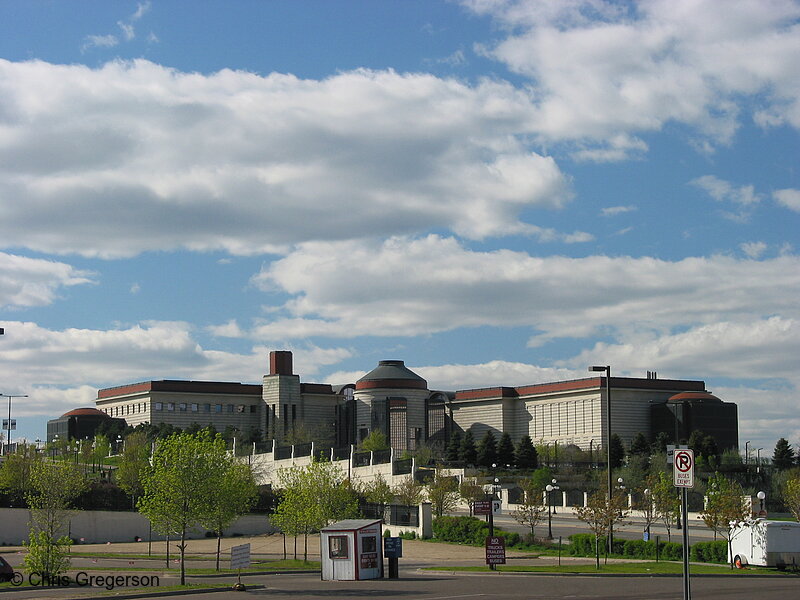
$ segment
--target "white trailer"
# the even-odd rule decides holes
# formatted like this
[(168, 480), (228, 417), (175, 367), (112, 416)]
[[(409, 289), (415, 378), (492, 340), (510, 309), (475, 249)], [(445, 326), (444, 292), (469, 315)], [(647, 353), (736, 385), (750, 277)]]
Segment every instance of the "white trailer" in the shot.
[(760, 519), (737, 524), (731, 531), (732, 539), (729, 549), (729, 558), (737, 567), (742, 568), (749, 565), (783, 568), (787, 566), (800, 566), (800, 522), (772, 521)]

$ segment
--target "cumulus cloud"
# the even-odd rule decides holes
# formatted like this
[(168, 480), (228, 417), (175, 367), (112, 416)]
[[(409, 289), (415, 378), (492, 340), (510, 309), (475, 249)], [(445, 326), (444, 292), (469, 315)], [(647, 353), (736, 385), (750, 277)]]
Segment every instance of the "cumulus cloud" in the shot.
[(772, 196), (781, 205), (795, 212), (800, 212), (800, 190), (794, 189), (783, 189), (773, 192)]
[(635, 330), (668, 332), (677, 327), (778, 314), (794, 318), (800, 317), (796, 299), (800, 293), (800, 259), (790, 254), (763, 261), (740, 260), (730, 257), (688, 258), (673, 262), (651, 258), (589, 256), (584, 258), (554, 257), (541, 258), (514, 251), (475, 252), (455, 240), (431, 235), (421, 239), (393, 238), (383, 242), (314, 242), (301, 245), (295, 252), (263, 268), (253, 282), (264, 289), (278, 289), (293, 295), (280, 312), (269, 317), (252, 334), (265, 339), (301, 339), (309, 337), (410, 336), (474, 326), (529, 326), (535, 333), (530, 343), (537, 346), (555, 338), (582, 338), (604, 332)]
[(757, 259), (761, 257), (767, 248), (766, 243), (758, 241), (760, 242), (749, 242), (741, 244), (740, 246), (742, 250), (749, 258), (753, 259)]
[[(719, 3), (715, 0), (655, 0), (637, 3), (621, 3), (602, 0), (571, 0), (555, 2), (524, 0), (461, 0), (472, 12), (493, 17), (506, 34), (495, 45), (479, 47), (479, 51), (506, 64), (510, 69), (530, 78), (538, 96), (536, 124), (546, 138), (557, 140), (595, 140), (600, 150), (597, 159), (615, 158), (614, 137), (635, 132), (657, 131), (670, 121), (691, 125), (709, 144), (729, 143), (740, 121), (740, 98), (758, 98), (752, 118), (765, 127), (786, 124), (800, 128), (800, 67), (795, 57), (800, 53), (800, 5), (791, 0), (748, 0), (726, 4), (724, 18), (719, 18)], [(615, 153), (626, 155), (619, 147)]]
[(602, 216), (617, 216), (615, 215), (636, 211), (638, 207), (631, 205), (625, 206), (620, 206), (604, 207), (601, 211)]
[(64, 263), (9, 254), (0, 252), (0, 308), (18, 308), (49, 305), (56, 299), (59, 290), (71, 286), (94, 283), (94, 273), (88, 271), (76, 269), (70, 265)]
[[(259, 345), (253, 347), (250, 353), (244, 354), (205, 349), (196, 341), (194, 327), (182, 322), (147, 322), (111, 330), (76, 329), (52, 330), (30, 322), (6, 322), (3, 343), (0, 349), (0, 376), (8, 389), (23, 390), (31, 397), (15, 414), (54, 414), (56, 406), (92, 403), (98, 388), (154, 379), (178, 379), (259, 382), (268, 369), (269, 348)], [(297, 344), (292, 347), (299, 372), (315, 374), (324, 366), (332, 365), (351, 356), (351, 351), (345, 348), (324, 348), (311, 344)]]
[(110, 63), (98, 69), (33, 62), (16, 63), (0, 60), (3, 132), (0, 138), (0, 197), (19, 199), (5, 207), (2, 242), (48, 252), (108, 257), (131, 256), (143, 251), (183, 247), (194, 250), (222, 249), (239, 255), (281, 251), (296, 242), (414, 233), (443, 228), (472, 239), (515, 234), (557, 237), (551, 231), (520, 221), (517, 215), (532, 208), (561, 209), (571, 198), (570, 184), (553, 159), (530, 151), (519, 137), (529, 131), (530, 102), (527, 93), (503, 82), (485, 80), (473, 86), (428, 75), (357, 70), (318, 81), (274, 73), (266, 76), (226, 70), (210, 75), (178, 72), (143, 60)]

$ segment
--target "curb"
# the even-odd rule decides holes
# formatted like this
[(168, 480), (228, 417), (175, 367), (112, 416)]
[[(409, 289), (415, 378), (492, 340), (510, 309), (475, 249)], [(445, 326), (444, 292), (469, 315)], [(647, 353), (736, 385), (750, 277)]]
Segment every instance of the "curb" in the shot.
[[(446, 574), (454, 576), (540, 576), (549, 577), (576, 576), (616, 578), (682, 578), (683, 574), (672, 574), (658, 573), (650, 574), (632, 573), (628, 574), (622, 573), (559, 572), (490, 571), (483, 572), (467, 571), (453, 571), (446, 568), (434, 569), (417, 569), (417, 573), (421, 575), (432, 574)], [(742, 574), (738, 576), (750, 579), (771, 579), (785, 577), (798, 577), (798, 575), (759, 574), (747, 575)], [(714, 574), (690, 574), (690, 578), (730, 578), (732, 575)]]

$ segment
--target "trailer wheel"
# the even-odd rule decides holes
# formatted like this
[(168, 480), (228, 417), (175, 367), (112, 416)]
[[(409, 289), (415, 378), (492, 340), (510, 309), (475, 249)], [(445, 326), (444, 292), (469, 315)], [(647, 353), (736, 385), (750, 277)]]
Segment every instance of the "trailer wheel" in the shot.
[(737, 554), (734, 558), (734, 566), (738, 569), (742, 569), (745, 567), (745, 563), (743, 562), (741, 557)]

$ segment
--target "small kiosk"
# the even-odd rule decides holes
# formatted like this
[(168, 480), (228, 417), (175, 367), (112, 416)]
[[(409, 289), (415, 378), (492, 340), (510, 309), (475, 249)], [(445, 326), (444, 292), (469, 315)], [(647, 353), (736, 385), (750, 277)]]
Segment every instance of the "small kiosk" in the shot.
[(322, 529), (320, 535), (322, 570), (321, 580), (358, 580), (379, 578), (383, 577), (382, 528), (382, 520), (343, 520)]

